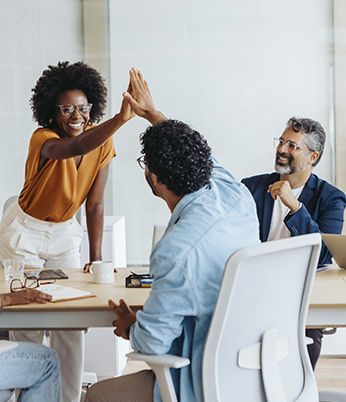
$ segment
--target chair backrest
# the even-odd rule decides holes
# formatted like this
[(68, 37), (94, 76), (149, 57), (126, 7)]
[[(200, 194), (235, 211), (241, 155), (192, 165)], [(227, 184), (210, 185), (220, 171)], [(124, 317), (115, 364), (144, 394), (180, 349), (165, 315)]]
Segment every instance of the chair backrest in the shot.
[(264, 243), (239, 250), (230, 257), (226, 265), (215, 309), (205, 347), (203, 361), (203, 385), (205, 402), (241, 401), (264, 402), (318, 401), (317, 387), (309, 359), (305, 342), (305, 326), (310, 297), (320, 252), (321, 236), (317, 233)]
[(165, 225), (154, 225), (153, 232), (152, 245), (152, 249), (156, 243), (161, 239), (166, 230), (167, 226)]
[(3, 206), (3, 214), (6, 210), (6, 209), (18, 199), (18, 196), (16, 195), (14, 196), (12, 196), (8, 198), (5, 202)]

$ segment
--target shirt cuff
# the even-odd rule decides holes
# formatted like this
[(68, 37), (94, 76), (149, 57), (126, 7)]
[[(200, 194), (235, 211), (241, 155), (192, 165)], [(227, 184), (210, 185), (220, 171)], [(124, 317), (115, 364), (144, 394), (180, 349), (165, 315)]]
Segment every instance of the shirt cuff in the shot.
[(297, 210), (293, 212), (289, 212), (289, 215), (293, 215), (298, 211), (300, 211), (298, 210), (302, 207), (302, 203), (300, 202), (299, 201), (299, 206)]
[[(131, 324), (129, 327), (125, 329), (125, 332), (129, 340), (130, 338), (130, 332)], [(0, 307), (1, 309), (1, 304)]]

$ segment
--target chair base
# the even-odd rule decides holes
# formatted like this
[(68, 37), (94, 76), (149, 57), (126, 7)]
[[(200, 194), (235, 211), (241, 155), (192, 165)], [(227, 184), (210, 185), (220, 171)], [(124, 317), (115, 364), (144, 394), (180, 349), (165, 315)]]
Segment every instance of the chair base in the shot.
[(334, 391), (319, 391), (319, 402), (346, 402), (346, 393), (342, 392)]
[(0, 390), (0, 402), (15, 402), (16, 400), (15, 395), (15, 391), (9, 390)]

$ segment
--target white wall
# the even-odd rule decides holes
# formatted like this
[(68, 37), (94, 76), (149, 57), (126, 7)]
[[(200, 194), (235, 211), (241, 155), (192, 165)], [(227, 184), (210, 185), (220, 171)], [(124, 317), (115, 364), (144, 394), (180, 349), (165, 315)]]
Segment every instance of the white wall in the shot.
[(32, 121), (32, 115), (29, 103), (31, 91), (42, 72), (49, 64), (55, 65), (59, 61), (68, 60), (72, 62), (83, 59), (84, 53), (83, 45), (82, 6), (81, 0), (0, 0), (0, 117), (1, 121), (0, 138), (1, 143), (0, 152), (0, 212), (4, 202), (9, 196), (19, 194), (24, 182), (24, 171), (28, 145), (32, 132), (37, 128), (37, 124)]
[[(110, 0), (110, 68), (112, 105), (115, 113), (121, 102), (121, 94), (127, 87), (128, 71), (133, 65), (141, 70), (148, 81), (157, 107), (169, 117), (180, 119), (191, 124), (207, 137), (216, 158), (238, 178), (272, 171), (274, 160), (272, 138), (280, 136), (288, 119), (294, 115), (319, 120), (328, 132), (329, 124), (331, 89), (330, 83), (331, 45), (331, 1), (249, 0), (243, 2), (234, 0), (170, 0), (124, 1)], [(127, 255), (129, 264), (148, 262), (153, 224), (166, 223), (171, 216), (164, 202), (153, 196), (136, 161), (140, 151), (138, 136), (148, 125), (137, 118), (125, 126), (116, 135), (114, 141), (118, 155), (113, 164), (113, 211), (115, 215), (125, 215), (127, 235)], [(330, 164), (329, 149), (315, 172), (324, 178), (330, 180)]]
[[(109, 0), (110, 78), (109, 91), (113, 114), (119, 109), (121, 94), (127, 87), (129, 69), (134, 66), (142, 70), (150, 85), (156, 104), (168, 117), (180, 119), (191, 124), (207, 137), (216, 157), (238, 178), (272, 170), (274, 154), (272, 138), (281, 134), (289, 117), (294, 115), (315, 118), (329, 131), (331, 89), (330, 70), (331, 60), (331, 0), (249, 0), (242, 2), (234, 0), (164, 0), (128, 1)], [(1, 120), (0, 141), (0, 208), (6, 198), (21, 191), (24, 178), (24, 167), (29, 139), (36, 126), (32, 121), (29, 103), (32, 88), (46, 66), (64, 60), (76, 61), (84, 59), (83, 16), (83, 0), (0, 0), (0, 114)], [(164, 202), (153, 196), (136, 161), (140, 151), (138, 136), (147, 126), (146, 122), (137, 119), (130, 122), (115, 135), (114, 141), (118, 155), (113, 162), (109, 186), (114, 203), (110, 209), (114, 215), (124, 215), (126, 220), (128, 264), (148, 263), (153, 225), (167, 223), (170, 213)], [(329, 149), (315, 172), (327, 180), (331, 178)]]

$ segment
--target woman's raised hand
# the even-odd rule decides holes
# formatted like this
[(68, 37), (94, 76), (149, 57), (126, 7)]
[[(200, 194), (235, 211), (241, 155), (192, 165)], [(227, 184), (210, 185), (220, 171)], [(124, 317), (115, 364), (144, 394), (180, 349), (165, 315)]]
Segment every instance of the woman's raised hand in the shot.
[[(126, 122), (133, 118), (136, 115), (132, 109), (131, 105), (130, 104), (124, 96), (124, 98), (122, 102), (120, 113), (119, 113), (122, 119)], [(127, 89), (126, 93), (132, 94), (132, 89), (131, 82), (130, 82)]]
[(138, 116), (146, 119), (154, 124), (167, 119), (164, 115), (156, 110), (148, 85), (141, 72), (134, 68), (130, 69), (130, 83), (129, 87), (131, 90), (123, 93), (124, 101), (127, 101), (131, 108), (133, 112), (137, 114)]

